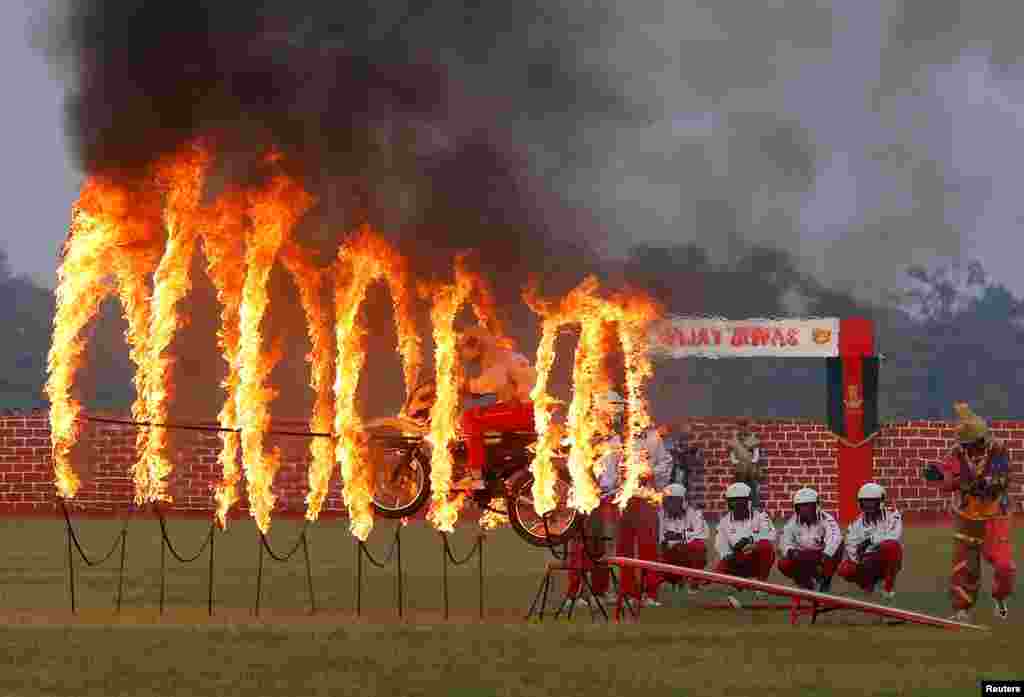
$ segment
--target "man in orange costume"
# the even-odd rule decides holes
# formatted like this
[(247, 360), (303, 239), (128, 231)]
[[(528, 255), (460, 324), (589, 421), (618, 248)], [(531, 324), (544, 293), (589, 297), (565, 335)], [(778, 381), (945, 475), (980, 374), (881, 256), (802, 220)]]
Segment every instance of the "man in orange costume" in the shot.
[(496, 337), (480, 327), (472, 327), (461, 334), (459, 346), (462, 359), (465, 363), (480, 362), (480, 376), (463, 381), (461, 392), (476, 395), (495, 394), (497, 402), (488, 406), (476, 406), (465, 411), (461, 420), (461, 427), (467, 444), (469, 474), (453, 486), (457, 489), (485, 489), (484, 470), (486, 457), (484, 434), (488, 431), (534, 431), (534, 411), (530, 396), (537, 379), (536, 371), (526, 357), (501, 343)]
[(965, 622), (970, 620), (970, 611), (976, 603), (980, 582), (982, 556), (993, 568), (992, 593), (998, 618), (1008, 618), (1007, 596), (1013, 591), (1016, 578), (1016, 568), (1010, 536), (1010, 514), (1008, 496), (1009, 468), (1008, 450), (1004, 444), (993, 439), (986, 422), (972, 412), (966, 403), (961, 402), (954, 405), (959, 421), (957, 432), (958, 442), (941, 466), (932, 464), (925, 468), (923, 475), (925, 479), (939, 484), (943, 490), (955, 493), (956, 532), (951, 583), (952, 604), (956, 612), (952, 619)]

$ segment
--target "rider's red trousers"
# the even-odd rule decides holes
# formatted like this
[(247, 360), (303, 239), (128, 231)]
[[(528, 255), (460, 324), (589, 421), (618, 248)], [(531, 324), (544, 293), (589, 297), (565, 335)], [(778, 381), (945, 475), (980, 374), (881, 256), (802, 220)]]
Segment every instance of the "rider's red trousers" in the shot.
[(871, 591), (881, 580), (885, 591), (893, 592), (895, 579), (902, 566), (903, 552), (901, 544), (894, 540), (888, 540), (881, 543), (878, 550), (858, 562), (848, 559), (844, 559), (838, 569), (838, 575), (851, 583), (855, 583), (864, 590)]
[(474, 407), (465, 411), (461, 420), (462, 431), (467, 444), (469, 469), (477, 476), (482, 476), (486, 462), (486, 454), (484, 440), (484, 434), (489, 431), (503, 432), (518, 431), (531, 431), (535, 428), (533, 404), (528, 402), (502, 402), (488, 406)]

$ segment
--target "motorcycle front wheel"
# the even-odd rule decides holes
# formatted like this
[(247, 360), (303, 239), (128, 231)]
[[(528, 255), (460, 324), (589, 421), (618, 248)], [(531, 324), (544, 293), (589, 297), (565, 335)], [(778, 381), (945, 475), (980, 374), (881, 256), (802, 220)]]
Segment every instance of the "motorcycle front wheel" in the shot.
[(555, 482), (555, 508), (542, 516), (536, 513), (532, 491), (534, 479), (531, 474), (518, 480), (511, 488), (508, 494), (507, 509), (511, 526), (522, 539), (532, 546), (548, 548), (565, 544), (575, 533), (579, 525), (581, 518), (579, 512), (568, 506), (569, 482), (560, 476)]

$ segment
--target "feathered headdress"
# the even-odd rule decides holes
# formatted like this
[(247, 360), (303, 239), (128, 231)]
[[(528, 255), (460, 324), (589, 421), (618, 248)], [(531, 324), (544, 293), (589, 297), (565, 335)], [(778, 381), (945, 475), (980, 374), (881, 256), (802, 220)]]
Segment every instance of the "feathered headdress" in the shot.
[(972, 411), (966, 402), (956, 402), (953, 407), (958, 419), (957, 434), (958, 441), (962, 444), (967, 444), (982, 440), (986, 442), (991, 441), (991, 434), (986, 422)]

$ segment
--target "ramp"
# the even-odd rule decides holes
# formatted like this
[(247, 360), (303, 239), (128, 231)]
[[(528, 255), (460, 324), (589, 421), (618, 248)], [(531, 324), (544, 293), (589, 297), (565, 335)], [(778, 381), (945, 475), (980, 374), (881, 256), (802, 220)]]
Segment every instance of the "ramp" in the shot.
[(790, 598), (791, 621), (794, 626), (801, 615), (812, 615), (812, 623), (820, 613), (840, 609), (848, 609), (902, 621), (951, 629), (966, 629), (989, 631), (988, 627), (960, 622), (878, 604), (808, 590), (712, 572), (618, 556), (605, 559), (607, 564), (623, 567), (629, 567), (746, 589), (762, 591), (769, 594)]

